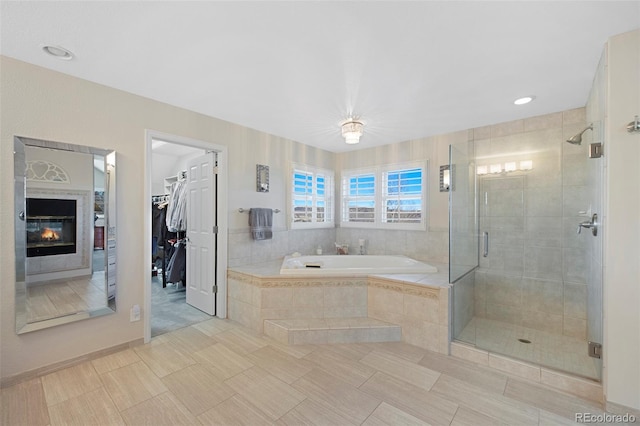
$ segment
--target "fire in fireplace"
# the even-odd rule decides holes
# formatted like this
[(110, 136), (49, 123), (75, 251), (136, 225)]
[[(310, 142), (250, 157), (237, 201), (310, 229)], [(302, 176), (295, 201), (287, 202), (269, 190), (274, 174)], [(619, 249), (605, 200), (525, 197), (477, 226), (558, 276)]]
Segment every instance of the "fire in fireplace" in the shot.
[(27, 217), (26, 229), (27, 235), (27, 257), (45, 256), (74, 253), (77, 249), (76, 244), (76, 224), (77, 204), (76, 200), (35, 198), (28, 198), (26, 203)]

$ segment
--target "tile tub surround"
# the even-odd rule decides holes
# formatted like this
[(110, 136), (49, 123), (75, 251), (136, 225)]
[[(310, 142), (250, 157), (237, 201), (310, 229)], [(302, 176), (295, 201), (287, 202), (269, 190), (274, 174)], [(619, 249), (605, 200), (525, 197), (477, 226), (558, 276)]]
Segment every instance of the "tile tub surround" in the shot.
[(263, 264), (233, 268), (228, 270), (228, 306), (229, 318), (260, 332), (264, 332), (264, 320), (369, 318), (402, 327), (402, 341), (442, 353), (448, 353), (448, 312), (449, 288), (446, 265), (435, 264), (439, 272), (432, 274), (399, 274), (333, 277), (328, 278), (279, 275), (280, 262), (269, 262)]
[(424, 276), (418, 280), (409, 275), (378, 275), (369, 277), (368, 284), (368, 317), (400, 325), (402, 329), (402, 341), (423, 348), (448, 355), (449, 331), (449, 301), (450, 287), (446, 279), (443, 283), (438, 277)]

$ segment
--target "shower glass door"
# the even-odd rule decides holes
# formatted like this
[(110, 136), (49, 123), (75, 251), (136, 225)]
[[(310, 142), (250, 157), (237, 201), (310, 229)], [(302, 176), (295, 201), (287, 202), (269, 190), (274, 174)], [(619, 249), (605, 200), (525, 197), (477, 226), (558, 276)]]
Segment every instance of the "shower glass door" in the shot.
[(450, 176), (449, 199), (450, 212), (449, 223), (449, 282), (454, 283), (452, 293), (452, 307), (451, 311), (452, 325), (450, 329), (452, 339), (459, 339), (463, 330), (472, 322), (474, 315), (474, 290), (475, 276), (473, 272), (478, 266), (478, 226), (476, 178), (472, 143), (450, 145)]
[[(589, 221), (594, 213), (603, 218), (603, 160), (589, 158), (589, 143), (602, 141), (601, 121), (586, 120), (585, 109), (576, 110), (497, 126), (474, 143), (474, 156), (468, 156), (456, 146), (450, 149), (453, 185), (463, 185), (452, 189), (450, 196), (450, 277), (453, 284), (452, 311), (452, 338), (489, 352), (504, 355), (543, 367), (597, 380), (601, 380), (602, 364), (600, 359), (589, 356), (589, 342), (602, 343), (602, 233), (607, 230), (600, 225), (596, 236), (587, 228), (578, 233), (578, 224)], [(478, 228), (473, 228), (471, 194), (474, 187), (464, 185), (471, 181), (471, 174), (477, 177), (477, 204)], [(582, 130), (588, 123), (593, 123), (593, 132), (584, 133), (582, 145), (566, 143), (568, 137)], [(468, 252), (471, 239), (478, 242), (479, 252)], [(474, 270), (473, 253), (479, 257), (479, 266)], [(464, 170), (466, 179), (460, 179), (460, 169)], [(468, 169), (475, 162), (475, 172)]]
[(449, 215), (450, 228), (449, 237), (449, 282), (454, 283), (478, 266), (478, 228), (476, 194), (475, 165), (469, 153), (470, 148), (466, 145), (450, 145), (450, 165), (450, 176), (449, 199), (450, 206)]

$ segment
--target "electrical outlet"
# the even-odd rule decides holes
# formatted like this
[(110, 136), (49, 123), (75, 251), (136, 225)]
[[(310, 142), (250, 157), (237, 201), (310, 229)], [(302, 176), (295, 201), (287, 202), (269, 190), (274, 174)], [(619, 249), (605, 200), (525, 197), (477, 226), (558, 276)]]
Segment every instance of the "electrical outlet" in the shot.
[(136, 304), (135, 306), (134, 304), (130, 311), (130, 322), (140, 321), (140, 309), (139, 305)]

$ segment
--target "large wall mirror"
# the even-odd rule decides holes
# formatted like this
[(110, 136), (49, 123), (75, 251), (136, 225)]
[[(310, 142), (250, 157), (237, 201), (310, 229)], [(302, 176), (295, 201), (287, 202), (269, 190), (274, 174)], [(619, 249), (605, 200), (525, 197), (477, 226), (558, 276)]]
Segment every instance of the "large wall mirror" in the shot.
[(115, 210), (116, 156), (114, 151), (57, 142), (15, 137), (14, 142), (16, 297), (16, 332), (20, 334), (53, 326), (112, 313), (116, 310), (116, 225)]

